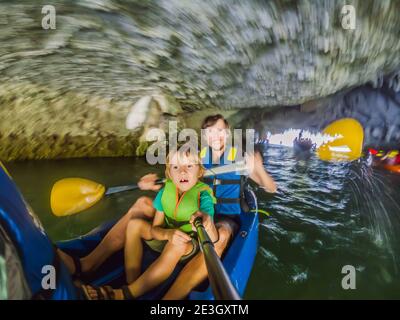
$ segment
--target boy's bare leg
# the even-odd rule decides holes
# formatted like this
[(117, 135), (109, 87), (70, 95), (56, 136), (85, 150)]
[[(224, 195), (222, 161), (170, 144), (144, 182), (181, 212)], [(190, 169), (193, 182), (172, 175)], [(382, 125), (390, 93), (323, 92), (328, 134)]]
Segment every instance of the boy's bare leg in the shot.
[(185, 245), (179, 246), (174, 245), (168, 242), (165, 247), (159, 258), (151, 264), (149, 268), (134, 282), (129, 285), (129, 289), (134, 297), (138, 297), (142, 295), (155, 287), (160, 284), (168, 278), (172, 273), (179, 261), (181, 257), (187, 254), (191, 251), (193, 247), (191, 243)]
[(151, 229), (151, 224), (143, 219), (133, 219), (128, 222), (126, 230), (125, 255), (125, 265), (126, 279), (128, 284), (136, 280), (140, 275), (143, 252), (143, 248), (142, 239), (148, 240), (152, 240)]
[[(110, 256), (117, 251), (123, 248), (125, 242), (126, 228), (130, 219), (135, 218), (152, 219), (154, 216), (155, 210), (152, 205), (152, 200), (148, 197), (140, 197), (124, 216), (113, 226), (100, 243), (89, 255), (80, 259), (82, 268), (82, 272), (86, 272), (94, 270), (98, 267)], [(59, 255), (66, 265), (69, 270), (72, 274), (75, 272), (75, 266), (71, 257), (60, 250), (58, 250)]]
[[(208, 275), (203, 254), (200, 251), (194, 258), (190, 260), (182, 270), (173, 284), (163, 298), (165, 300), (174, 300), (183, 299), (197, 286), (206, 279)], [(221, 256), (225, 249), (233, 232), (232, 226), (224, 221), (217, 224), (216, 225), (219, 235), (219, 239), (215, 246), (216, 253)]]
[[(182, 256), (189, 253), (192, 249), (192, 244), (188, 243), (187, 245), (177, 246), (168, 242), (165, 247), (159, 258), (151, 264), (149, 268), (135, 281), (128, 286), (128, 288), (133, 297), (139, 297), (163, 282), (170, 276)], [(90, 285), (86, 285), (86, 289), (91, 299), (95, 300), (99, 299), (97, 290)], [(124, 299), (124, 295), (121, 289), (114, 289), (114, 299), (119, 300)], [(101, 289), (105, 295), (104, 289)]]

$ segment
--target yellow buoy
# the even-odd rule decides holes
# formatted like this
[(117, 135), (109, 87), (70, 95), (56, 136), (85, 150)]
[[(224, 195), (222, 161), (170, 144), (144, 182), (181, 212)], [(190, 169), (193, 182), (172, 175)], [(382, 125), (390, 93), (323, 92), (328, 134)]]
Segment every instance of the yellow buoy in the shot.
[(343, 118), (332, 123), (323, 130), (323, 134), (330, 136), (329, 141), (321, 145), (317, 150), (317, 154), (320, 159), (327, 161), (352, 161), (357, 159), (361, 156), (364, 136), (363, 128), (359, 122), (352, 118)]
[(66, 178), (56, 182), (52, 189), (50, 199), (51, 209), (54, 215), (59, 216), (65, 216), (77, 213), (90, 207), (96, 203), (105, 193), (105, 187), (98, 183), (82, 178)]
[(396, 157), (399, 153), (399, 151), (395, 150), (390, 150), (392, 151), (388, 152), (387, 157), (391, 159)]

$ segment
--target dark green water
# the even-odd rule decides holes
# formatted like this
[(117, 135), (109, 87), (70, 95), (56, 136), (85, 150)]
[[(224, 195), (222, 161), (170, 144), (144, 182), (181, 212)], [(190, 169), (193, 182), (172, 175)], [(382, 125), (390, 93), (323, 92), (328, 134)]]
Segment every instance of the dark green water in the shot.
[[(323, 162), (312, 156), (307, 159), (296, 157), (290, 148), (272, 148), (264, 151), (265, 165), (278, 183), (279, 192), (273, 196), (265, 194), (261, 189), (257, 191), (260, 207), (270, 212), (271, 217), (261, 216), (259, 247), (257, 258), (245, 295), (249, 299), (269, 299), (274, 298), (297, 299), (374, 298), (400, 298), (400, 182), (400, 176), (369, 168), (362, 161), (350, 164), (335, 164)], [(29, 161), (6, 163), (7, 167), (26, 198), (40, 218), (50, 236), (55, 240), (66, 239), (85, 233), (104, 221), (118, 217), (127, 211), (136, 198), (142, 195), (155, 195), (138, 191), (125, 193), (104, 199), (89, 210), (74, 216), (59, 218), (53, 216), (50, 211), (49, 198), (51, 187), (57, 180), (66, 177), (81, 177), (91, 179), (110, 186), (133, 183), (142, 175), (151, 172), (163, 173), (163, 167), (150, 167), (143, 159), (125, 158), (103, 158), (99, 159), (80, 159), (49, 161)], [(353, 265), (356, 269), (356, 290), (344, 290), (341, 286), (342, 277), (341, 270), (344, 265)]]

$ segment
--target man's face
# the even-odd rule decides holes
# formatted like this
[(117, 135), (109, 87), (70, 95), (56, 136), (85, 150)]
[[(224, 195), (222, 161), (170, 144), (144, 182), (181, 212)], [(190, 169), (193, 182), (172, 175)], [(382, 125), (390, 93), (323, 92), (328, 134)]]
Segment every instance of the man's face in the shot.
[(220, 151), (224, 149), (228, 135), (228, 130), (225, 125), (224, 121), (220, 118), (214, 125), (206, 128), (205, 131), (205, 136), (207, 143), (212, 149), (216, 151)]

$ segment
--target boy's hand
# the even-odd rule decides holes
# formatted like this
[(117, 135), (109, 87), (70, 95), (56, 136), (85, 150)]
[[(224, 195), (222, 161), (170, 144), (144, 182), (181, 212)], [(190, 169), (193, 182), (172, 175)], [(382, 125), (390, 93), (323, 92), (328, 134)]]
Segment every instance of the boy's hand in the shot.
[(169, 230), (168, 231), (168, 241), (175, 245), (180, 245), (185, 244), (190, 241), (191, 241), (191, 237), (182, 231), (177, 229), (171, 229)]
[(200, 211), (197, 211), (196, 213), (191, 216), (190, 222), (192, 225), (192, 229), (195, 231), (197, 231), (195, 225), (194, 227), (194, 222), (197, 217), (201, 217), (202, 219), (202, 223), (207, 233), (209, 233), (210, 232), (213, 225), (213, 222), (211, 216)]
[(142, 190), (148, 190), (157, 191), (163, 186), (160, 184), (156, 184), (156, 179), (157, 181), (158, 177), (156, 174), (148, 174), (144, 176), (143, 176), (138, 183), (139, 188)]

